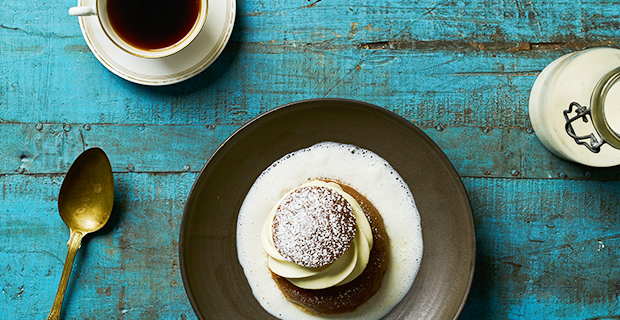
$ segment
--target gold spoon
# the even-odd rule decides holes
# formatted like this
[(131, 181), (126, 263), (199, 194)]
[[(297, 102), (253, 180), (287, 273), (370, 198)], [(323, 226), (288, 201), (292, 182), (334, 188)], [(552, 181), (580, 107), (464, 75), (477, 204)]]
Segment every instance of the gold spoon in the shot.
[(70, 238), (68, 242), (68, 251), (59, 286), (51, 311), (47, 319), (52, 320), (59, 319), (66, 289), (76, 254), (81, 245), (82, 238), (87, 234), (101, 229), (107, 222), (111, 213), (114, 199), (114, 182), (110, 163), (105, 153), (100, 148), (91, 148), (81, 153), (71, 166), (61, 186), (58, 201), (58, 208), (61, 217), (70, 229)]

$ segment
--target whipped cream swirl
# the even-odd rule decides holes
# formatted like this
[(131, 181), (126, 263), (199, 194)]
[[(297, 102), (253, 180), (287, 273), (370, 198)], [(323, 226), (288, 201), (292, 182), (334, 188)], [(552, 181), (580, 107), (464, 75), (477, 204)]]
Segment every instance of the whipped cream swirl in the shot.
[(263, 247), (268, 255), (268, 267), (274, 273), (285, 278), (297, 287), (307, 289), (322, 289), (345, 284), (353, 280), (361, 274), (368, 264), (370, 252), (373, 245), (373, 239), (370, 224), (358, 202), (341, 188), (337, 183), (318, 180), (313, 180), (299, 187), (315, 186), (328, 188), (340, 194), (351, 206), (355, 216), (356, 224), (355, 235), (349, 248), (331, 264), (318, 268), (305, 267), (287, 260), (278, 251), (274, 243), (272, 231), (272, 224), (277, 210), (281, 203), (292, 191), (283, 196), (272, 209), (263, 227), (261, 238)]

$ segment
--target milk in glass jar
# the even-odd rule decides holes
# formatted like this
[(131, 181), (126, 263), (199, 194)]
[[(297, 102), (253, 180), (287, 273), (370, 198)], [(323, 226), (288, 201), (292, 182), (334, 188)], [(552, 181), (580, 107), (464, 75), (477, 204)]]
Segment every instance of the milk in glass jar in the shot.
[(594, 48), (565, 55), (552, 62), (538, 76), (531, 90), (529, 104), (529, 114), (535, 133), (544, 146), (559, 157), (593, 167), (606, 167), (620, 165), (620, 49), (608, 48)]

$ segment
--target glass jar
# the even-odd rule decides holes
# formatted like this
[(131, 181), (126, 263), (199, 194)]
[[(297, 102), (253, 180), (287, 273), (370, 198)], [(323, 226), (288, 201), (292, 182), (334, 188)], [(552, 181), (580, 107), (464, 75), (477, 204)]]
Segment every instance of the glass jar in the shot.
[(620, 164), (620, 82), (620, 49), (610, 48), (594, 48), (565, 55), (552, 62), (538, 76), (531, 90), (529, 104), (529, 112), (532, 125), (538, 138), (546, 148), (561, 158), (594, 167), (608, 167)]

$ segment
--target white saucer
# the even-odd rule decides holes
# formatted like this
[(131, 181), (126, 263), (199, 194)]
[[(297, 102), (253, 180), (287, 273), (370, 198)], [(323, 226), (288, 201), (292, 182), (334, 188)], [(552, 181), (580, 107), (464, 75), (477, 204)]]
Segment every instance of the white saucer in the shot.
[[(152, 59), (138, 57), (124, 51), (115, 45), (105, 34), (96, 16), (79, 17), (80, 27), (87, 44), (97, 59), (109, 70), (120, 77), (132, 82), (145, 85), (158, 86), (181, 82), (198, 74), (214, 62), (223, 50), (229, 39), (234, 25), (236, 10), (236, 0), (208, 0), (207, 16), (204, 26), (194, 41), (181, 51), (168, 57)], [(95, 0), (78, 0), (78, 6), (94, 5)]]

